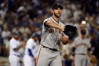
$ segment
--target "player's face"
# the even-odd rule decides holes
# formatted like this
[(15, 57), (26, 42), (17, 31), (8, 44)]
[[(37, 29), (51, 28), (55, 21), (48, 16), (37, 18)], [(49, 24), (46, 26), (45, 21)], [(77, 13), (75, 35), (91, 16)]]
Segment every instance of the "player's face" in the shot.
[(53, 15), (58, 18), (61, 16), (62, 10), (63, 9), (58, 8), (53, 10)]
[(81, 34), (82, 38), (86, 38), (84, 37), (87, 36), (82, 34), (82, 36)]
[(37, 41), (38, 41), (38, 37), (35, 37), (34, 40)]
[(16, 40), (19, 39), (19, 35), (14, 35), (14, 37)]

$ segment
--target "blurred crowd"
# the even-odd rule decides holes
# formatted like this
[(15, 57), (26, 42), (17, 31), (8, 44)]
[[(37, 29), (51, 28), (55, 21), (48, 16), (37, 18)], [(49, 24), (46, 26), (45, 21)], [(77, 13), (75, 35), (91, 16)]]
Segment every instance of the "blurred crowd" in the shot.
[[(94, 50), (93, 49), (93, 54), (95, 55), (98, 60), (99, 58), (99, 27), (99, 1), (97, 0), (74, 0), (62, 0), (64, 1), (58, 0), (0, 0), (0, 56), (7, 57), (8, 55), (9, 40), (10, 40), (12, 36), (12, 32), (15, 31), (20, 31), (21, 37), (21, 41), (25, 41), (26, 42), (29, 37), (35, 32), (39, 33), (41, 36), (41, 32), (42, 24), (43, 20), (51, 15), (51, 11), (50, 13), (51, 8), (50, 8), (55, 2), (59, 2), (63, 4), (64, 7), (63, 12), (61, 18), (61, 19), (64, 23), (65, 24), (69, 24), (77, 26), (78, 30), (80, 29), (84, 29), (84, 27), (87, 31), (88, 37), (90, 38), (90, 42)], [(83, 20), (86, 23), (82, 24)]]

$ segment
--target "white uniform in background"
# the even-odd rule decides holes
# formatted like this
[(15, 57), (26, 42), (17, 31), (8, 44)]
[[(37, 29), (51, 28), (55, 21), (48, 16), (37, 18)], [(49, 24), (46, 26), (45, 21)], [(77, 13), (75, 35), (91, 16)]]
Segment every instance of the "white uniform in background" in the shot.
[(87, 66), (87, 61), (88, 63), (87, 58), (87, 49), (91, 47), (90, 40), (87, 38), (81, 39), (81, 37), (78, 37), (74, 40), (73, 47), (75, 47), (75, 66)]
[[(34, 56), (35, 57), (37, 58), (37, 53), (38, 55), (37, 50), (37, 46), (35, 42), (31, 37), (27, 42), (26, 45), (25, 50), (25, 54), (23, 60), (24, 66), (35, 66)], [(29, 56), (28, 48), (29, 49), (33, 50), (32, 51), (33, 57), (31, 56)]]
[(9, 44), (10, 50), (9, 58), (10, 66), (20, 66), (20, 52), (16, 51), (13, 50), (18, 47), (20, 45), (19, 41), (13, 38), (10, 40), (10, 46)]

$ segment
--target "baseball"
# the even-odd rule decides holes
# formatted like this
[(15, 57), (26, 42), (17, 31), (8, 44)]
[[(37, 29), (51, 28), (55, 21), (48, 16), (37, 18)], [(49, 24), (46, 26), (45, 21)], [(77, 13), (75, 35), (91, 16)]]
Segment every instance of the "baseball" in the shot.
[(82, 21), (82, 24), (86, 24), (86, 21)]

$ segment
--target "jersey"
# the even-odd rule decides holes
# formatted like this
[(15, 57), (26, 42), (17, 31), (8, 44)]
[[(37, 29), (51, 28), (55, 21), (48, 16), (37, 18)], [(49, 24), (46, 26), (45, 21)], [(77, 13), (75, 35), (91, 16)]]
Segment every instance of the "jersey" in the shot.
[(35, 41), (31, 38), (27, 41), (25, 49), (25, 55), (27, 55), (29, 56), (28, 48), (29, 49), (33, 50), (32, 51), (32, 53), (34, 57), (37, 57), (37, 47)]
[[(43, 21), (42, 33), (41, 44), (42, 45), (43, 45), (50, 48), (59, 49), (59, 43), (60, 45), (59, 36), (61, 33), (62, 32), (58, 29), (51, 27), (45, 26), (44, 23), (49, 20), (58, 24), (61, 26), (65, 26), (61, 21), (57, 22), (56, 20), (55, 22), (55, 19), (51, 17), (48, 18)], [(52, 32), (48, 32), (51, 30), (54, 30)]]
[(20, 52), (16, 51), (13, 50), (18, 47), (20, 44), (21, 43), (17, 40), (13, 38), (10, 40), (10, 47), (9, 45), (10, 49), (10, 55), (20, 55)]
[(86, 38), (82, 39), (81, 37), (77, 37), (74, 41), (73, 45), (75, 48), (75, 54), (81, 54), (79, 53), (83, 54), (81, 53), (86, 54), (87, 54), (87, 49), (91, 47), (90, 40), (91, 39)]

